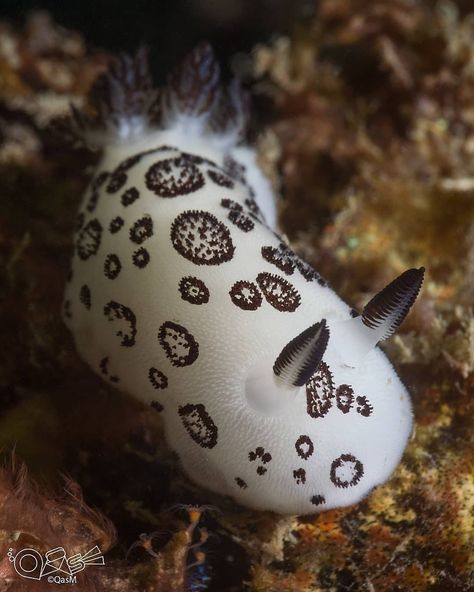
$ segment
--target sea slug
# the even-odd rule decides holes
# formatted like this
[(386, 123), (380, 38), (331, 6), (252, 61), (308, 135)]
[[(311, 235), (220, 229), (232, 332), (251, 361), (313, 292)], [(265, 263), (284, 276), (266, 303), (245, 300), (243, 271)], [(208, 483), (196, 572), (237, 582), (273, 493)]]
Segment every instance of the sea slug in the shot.
[(107, 382), (150, 404), (163, 416), (168, 444), (177, 452), (185, 472), (199, 485), (230, 496), (245, 506), (285, 514), (306, 514), (355, 503), (388, 478), (398, 463), (412, 429), (410, 397), (387, 358), (376, 345), (397, 330), (415, 300), (423, 280), (423, 268), (407, 270), (371, 300), (360, 315), (343, 302), (311, 266), (295, 254), (277, 232), (275, 201), (269, 183), (257, 166), (255, 152), (244, 144), (248, 102), (236, 83), (224, 88), (210, 47), (203, 43), (186, 58), (159, 92), (151, 84), (144, 53), (120, 57), (91, 93), (96, 112), (88, 115), (74, 111), (71, 130), (86, 143), (102, 151), (100, 163), (78, 213), (73, 261), (65, 295), (65, 321), (73, 333), (78, 352)]

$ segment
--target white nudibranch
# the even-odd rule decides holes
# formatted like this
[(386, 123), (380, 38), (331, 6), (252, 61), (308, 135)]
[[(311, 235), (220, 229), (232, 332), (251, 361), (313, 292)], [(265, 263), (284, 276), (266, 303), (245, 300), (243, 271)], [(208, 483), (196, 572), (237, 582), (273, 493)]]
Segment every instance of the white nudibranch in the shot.
[(237, 85), (221, 87), (218, 66), (208, 45), (203, 44), (191, 53), (160, 93), (152, 88), (143, 51), (134, 57), (122, 56), (93, 89), (94, 116), (74, 112), (71, 128), (84, 142), (102, 150), (102, 158), (79, 211), (71, 276), (66, 289), (64, 316), (81, 355), (106, 381), (150, 404), (163, 415), (167, 440), (189, 477), (201, 486), (229, 496), (245, 506), (285, 514), (305, 514), (353, 504), (389, 478), (401, 457), (412, 428), (410, 396), (377, 343), (391, 335), (405, 318), (421, 287), (424, 268), (405, 271), (368, 303), (361, 315), (355, 315), (309, 264), (300, 259), (276, 233), (276, 208), (270, 185), (256, 164), (256, 152), (243, 144), (247, 109), (244, 96)]

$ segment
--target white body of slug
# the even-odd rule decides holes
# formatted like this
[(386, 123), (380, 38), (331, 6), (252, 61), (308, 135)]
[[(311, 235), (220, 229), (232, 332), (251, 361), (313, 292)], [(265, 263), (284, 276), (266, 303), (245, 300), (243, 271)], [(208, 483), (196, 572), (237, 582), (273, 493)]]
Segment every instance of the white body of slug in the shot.
[[(154, 406), (163, 415), (168, 443), (177, 453), (186, 472), (197, 484), (234, 498), (247, 507), (287, 514), (304, 514), (355, 503), (389, 477), (399, 461), (412, 427), (411, 405), (407, 392), (384, 354), (372, 345), (355, 364), (347, 357), (352, 332), (369, 331), (309, 265), (300, 260), (274, 232), (275, 208), (269, 185), (257, 167), (252, 149), (239, 147), (179, 116), (160, 129), (108, 145), (80, 209), (71, 277), (66, 289), (65, 320), (73, 332), (78, 350), (92, 368), (121, 389)], [(291, 340), (325, 318), (329, 339), (314, 372), (299, 386), (274, 369), (275, 360)], [(301, 367), (298, 350), (290, 354), (282, 365)]]

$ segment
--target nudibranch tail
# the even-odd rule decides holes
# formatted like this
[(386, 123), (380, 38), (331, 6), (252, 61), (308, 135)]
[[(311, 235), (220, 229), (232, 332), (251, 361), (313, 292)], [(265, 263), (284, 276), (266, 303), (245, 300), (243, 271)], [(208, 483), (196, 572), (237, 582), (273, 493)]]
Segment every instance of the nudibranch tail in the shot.
[(315, 374), (326, 350), (330, 335), (326, 323), (326, 319), (321, 320), (304, 331), (288, 343), (283, 349), (279, 355), (273, 367), (274, 374), (278, 377), (280, 383), (288, 387), (300, 387), (307, 383), (311, 376)]
[(214, 136), (225, 139), (225, 145), (235, 146), (245, 138), (249, 115), (248, 96), (242, 89), (239, 82), (233, 79), (227, 88), (222, 85), (219, 66), (211, 47), (207, 42), (202, 42), (188, 54), (171, 75), (166, 86), (161, 89), (154, 88), (148, 64), (148, 53), (145, 47), (140, 47), (135, 55), (122, 54), (113, 61), (109, 69), (98, 78), (90, 92), (90, 109), (86, 112), (78, 110), (75, 106), (71, 105), (71, 115), (68, 120), (57, 125), (58, 131), (72, 141), (94, 150), (140, 138), (156, 131), (174, 128), (200, 135)]
[(416, 299), (422, 286), (425, 271), (422, 267), (418, 269), (413, 268), (404, 272), (373, 297), (365, 307), (361, 315), (355, 318), (338, 323), (334, 323), (331, 327), (331, 332), (336, 336), (339, 343), (339, 354), (344, 363), (355, 368), (369, 352), (381, 341), (391, 336), (403, 322)]

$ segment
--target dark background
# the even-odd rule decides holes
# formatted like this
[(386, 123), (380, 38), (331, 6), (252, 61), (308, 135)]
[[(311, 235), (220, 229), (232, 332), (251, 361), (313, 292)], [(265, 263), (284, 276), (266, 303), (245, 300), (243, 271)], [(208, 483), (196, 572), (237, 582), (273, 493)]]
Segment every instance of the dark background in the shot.
[(238, 52), (248, 52), (256, 43), (269, 41), (272, 37), (282, 33), (290, 33), (297, 22), (304, 21), (314, 15), (315, 0), (103, 0), (72, 2), (68, 0), (0, 0), (0, 17), (20, 25), (31, 10), (47, 10), (59, 24), (83, 34), (91, 47), (106, 49), (115, 52), (123, 50), (132, 51), (142, 42), (150, 48), (152, 67), (157, 80), (161, 81), (170, 70), (195, 44), (204, 39), (210, 41), (222, 63), (226, 63), (229, 57)]

